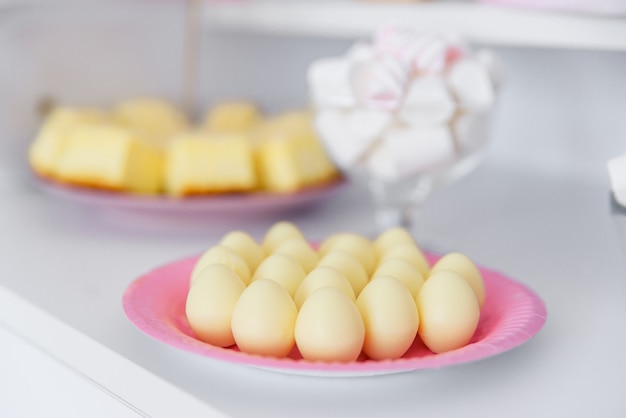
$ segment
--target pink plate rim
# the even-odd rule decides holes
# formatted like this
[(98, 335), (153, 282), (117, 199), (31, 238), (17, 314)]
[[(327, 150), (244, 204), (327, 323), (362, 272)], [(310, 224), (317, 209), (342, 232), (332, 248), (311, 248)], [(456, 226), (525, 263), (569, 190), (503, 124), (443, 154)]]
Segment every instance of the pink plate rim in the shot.
[(181, 198), (177, 198), (166, 196), (135, 195), (122, 192), (102, 190), (62, 183), (33, 173), (34, 178), (38, 185), (46, 192), (57, 197), (84, 204), (94, 205), (101, 208), (148, 210), (154, 212), (166, 212), (229, 213), (242, 211), (247, 213), (252, 206), (255, 211), (286, 209), (303, 206), (327, 199), (339, 192), (349, 183), (344, 177), (320, 185), (307, 187), (295, 192), (284, 193), (266, 192), (232, 193), (193, 196)]
[[(478, 266), (484, 278), (487, 297), (482, 311), (493, 310), (497, 303), (502, 311), (488, 320), (495, 327), (483, 338), (459, 349), (440, 354), (431, 353), (427, 356), (378, 361), (367, 359), (350, 363), (327, 363), (288, 358), (277, 358), (246, 354), (229, 348), (220, 348), (198, 340), (183, 330), (187, 326), (185, 318), (175, 317), (173, 305), (183, 303), (188, 289), (188, 275), (198, 255), (169, 263), (144, 274), (129, 285), (123, 296), (123, 308), (128, 319), (141, 331), (159, 341), (182, 350), (223, 361), (292, 374), (335, 376), (357, 376), (385, 374), (437, 368), (471, 362), (491, 357), (517, 347), (531, 338), (543, 327), (547, 317), (547, 310), (541, 298), (527, 286), (497, 272)], [(426, 254), (432, 264), (439, 258), (435, 254)], [(169, 304), (160, 303), (159, 298), (168, 298)]]

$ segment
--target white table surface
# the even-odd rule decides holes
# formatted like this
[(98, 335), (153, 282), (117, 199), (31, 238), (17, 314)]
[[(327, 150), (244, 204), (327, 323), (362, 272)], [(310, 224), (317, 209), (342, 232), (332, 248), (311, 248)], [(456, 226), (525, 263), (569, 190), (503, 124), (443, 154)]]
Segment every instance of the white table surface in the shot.
[[(609, 202), (606, 185), (513, 166), (500, 166), (488, 161), (472, 175), (439, 194), (424, 211), (418, 238), (426, 249), (436, 251), (463, 251), (479, 262), (527, 283), (541, 295), (548, 308), (548, 320), (541, 333), (524, 345), (500, 356), (475, 363), (442, 369), (368, 378), (329, 378), (292, 376), (224, 363), (173, 349), (142, 334), (125, 317), (121, 307), (122, 292), (134, 278), (160, 264), (200, 251), (215, 243), (224, 232), (235, 227), (247, 230), (258, 239), (275, 218), (255, 219), (188, 221), (160, 228), (153, 219), (100, 213), (46, 196), (25, 180), (4, 190), (0, 231), (3, 271), (0, 277), (0, 322), (148, 416), (170, 416), (175, 410), (186, 411), (186, 416), (206, 415), (211, 407), (229, 416), (312, 417), (331, 413), (335, 416), (451, 416), (512, 417), (545, 416), (555, 417), (620, 416), (626, 413), (626, 356), (626, 279), (626, 268)], [(313, 241), (342, 228), (371, 234), (371, 207), (361, 189), (355, 188), (308, 213), (288, 215)]]

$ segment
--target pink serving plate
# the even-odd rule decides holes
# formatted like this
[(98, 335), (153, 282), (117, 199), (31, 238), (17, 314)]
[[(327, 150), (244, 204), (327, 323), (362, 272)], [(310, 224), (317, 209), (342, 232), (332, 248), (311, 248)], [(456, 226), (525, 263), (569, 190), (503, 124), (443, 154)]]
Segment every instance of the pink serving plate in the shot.
[[(127, 288), (123, 297), (123, 307), (128, 318), (141, 330), (159, 341), (184, 350), (219, 360), (292, 374), (331, 376), (360, 376), (386, 374), (441, 367), (470, 362), (493, 356), (516, 347), (528, 340), (540, 330), (546, 321), (546, 308), (541, 299), (528, 287), (501, 274), (481, 267), (486, 289), (486, 300), (483, 306), (478, 327), (470, 344), (462, 348), (442, 354), (434, 354), (424, 346), (418, 338), (404, 356), (398, 360), (376, 361), (363, 357), (352, 363), (322, 363), (303, 360), (295, 348), (288, 358), (263, 357), (240, 352), (236, 347), (220, 348), (198, 340), (189, 326), (185, 314), (185, 304), (189, 281), (189, 276), (198, 257), (194, 256), (170, 263), (141, 276)], [(434, 262), (438, 257), (427, 253), (430, 262)]]
[(274, 213), (304, 207), (325, 201), (338, 193), (348, 183), (344, 180), (338, 180), (318, 186), (312, 186), (293, 193), (283, 193), (261, 192), (202, 195), (180, 198), (161, 196), (140, 195), (121, 192), (101, 190), (65, 184), (36, 176), (37, 181), (42, 189), (48, 193), (66, 200), (88, 205), (101, 209), (130, 210), (164, 214), (199, 215), (222, 215), (233, 216), (255, 214)]

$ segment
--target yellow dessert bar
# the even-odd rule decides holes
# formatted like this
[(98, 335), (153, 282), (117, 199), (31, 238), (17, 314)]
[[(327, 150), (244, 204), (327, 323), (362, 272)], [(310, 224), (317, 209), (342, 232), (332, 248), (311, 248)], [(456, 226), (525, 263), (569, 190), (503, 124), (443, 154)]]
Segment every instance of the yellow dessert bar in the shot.
[(204, 125), (207, 130), (216, 132), (233, 131), (246, 131), (253, 127), (259, 122), (261, 118), (257, 109), (253, 104), (245, 102), (234, 102), (232, 103), (226, 103), (215, 106), (208, 112)]
[(263, 188), (273, 191), (282, 192), (295, 191), (303, 187), (322, 183), (336, 178), (338, 174), (320, 142), (314, 133), (309, 115), (305, 113), (294, 112), (277, 118), (269, 122), (259, 135), (256, 152), (256, 159), (260, 181)]
[(257, 184), (257, 180), (251, 143), (247, 136), (240, 134), (222, 134), (188, 133), (178, 137), (171, 143), (167, 153), (166, 168), (166, 189), (171, 195), (180, 196), (207, 193), (244, 191), (253, 190)]
[(115, 107), (112, 112), (112, 117), (113, 121), (123, 126), (134, 130), (149, 140), (162, 147), (165, 147), (170, 139), (175, 135), (180, 133), (188, 129), (189, 124), (185, 116), (172, 105), (162, 100), (154, 99), (134, 99), (122, 103)]
[(74, 127), (67, 137), (65, 149), (58, 162), (57, 170), (57, 177), (62, 181), (70, 183), (114, 190), (123, 190), (140, 193), (156, 193), (160, 191), (162, 181), (163, 159), (162, 153), (153, 146), (145, 143), (132, 131), (114, 126), (102, 125), (85, 125)]
[(54, 109), (46, 119), (40, 130), (34, 142), (30, 145), (28, 157), (31, 166), (38, 174), (48, 177), (55, 177), (56, 167), (59, 159), (65, 149), (69, 131), (74, 127), (79, 125), (99, 123), (105, 121), (105, 115), (100, 111), (93, 109), (77, 109), (65, 107), (60, 107)]

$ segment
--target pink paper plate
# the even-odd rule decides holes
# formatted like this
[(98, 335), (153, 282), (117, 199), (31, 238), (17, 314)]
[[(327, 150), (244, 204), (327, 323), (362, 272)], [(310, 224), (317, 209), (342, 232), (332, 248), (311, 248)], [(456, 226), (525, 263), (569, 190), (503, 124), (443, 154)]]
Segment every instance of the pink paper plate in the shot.
[[(363, 358), (351, 363), (328, 363), (304, 361), (295, 348), (288, 358), (265, 357), (241, 353), (236, 347), (222, 348), (205, 343), (195, 338), (185, 316), (185, 302), (188, 289), (189, 276), (198, 257), (194, 256), (170, 263), (141, 276), (127, 288), (123, 297), (123, 307), (128, 318), (141, 330), (152, 337), (174, 347), (219, 360), (292, 374), (335, 376), (356, 376), (386, 374), (441, 367), (470, 362), (493, 356), (516, 347), (528, 340), (540, 330), (545, 323), (547, 313), (544, 303), (534, 292), (524, 285), (491, 270), (480, 268), (486, 286), (486, 300), (482, 308), (480, 321), (470, 344), (462, 348), (442, 354), (434, 354), (424, 346), (418, 338), (403, 357), (396, 360), (376, 361)], [(427, 254), (432, 264), (439, 257)]]
[(107, 209), (133, 211), (140, 211), (163, 214), (198, 215), (217, 215), (234, 216), (254, 214), (274, 213), (304, 207), (321, 202), (335, 195), (348, 183), (344, 180), (339, 180), (319, 186), (312, 186), (293, 193), (282, 193), (260, 192), (204, 195), (179, 198), (164, 196), (146, 196), (120, 192), (100, 190), (60, 183), (36, 176), (36, 180), (42, 189), (52, 195), (77, 203), (89, 205), (101, 209)]

